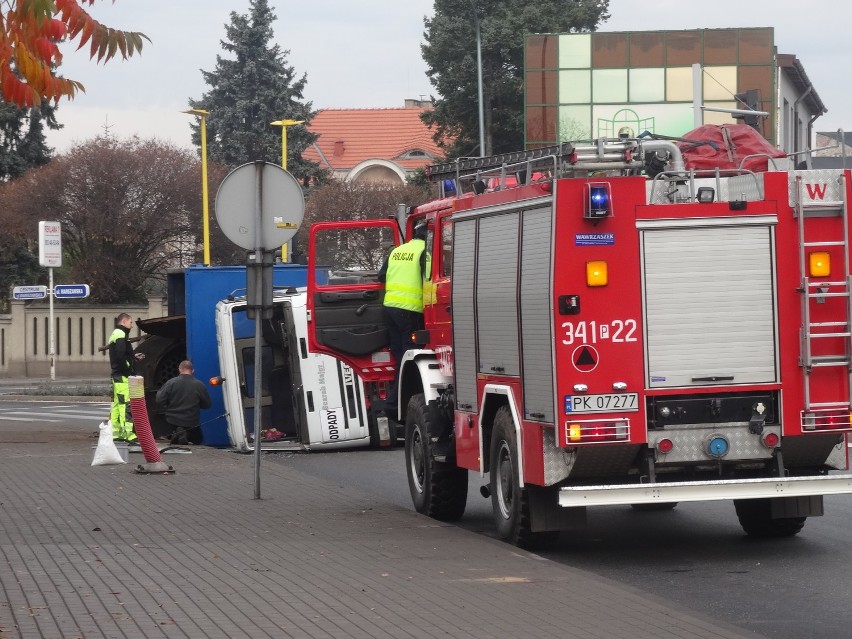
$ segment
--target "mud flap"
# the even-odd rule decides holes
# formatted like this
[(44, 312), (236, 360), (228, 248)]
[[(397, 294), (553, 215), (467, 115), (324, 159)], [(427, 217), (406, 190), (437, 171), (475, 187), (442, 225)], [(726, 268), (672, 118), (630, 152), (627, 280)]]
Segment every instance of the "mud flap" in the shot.
[(377, 427), (380, 444), (382, 446), (386, 446), (389, 444), (390, 440), (389, 419), (385, 416), (376, 416)]
[(525, 489), (527, 493), (530, 517), (530, 532), (541, 532), (565, 530), (584, 527), (587, 522), (586, 507), (563, 507), (559, 505), (558, 494), (558, 488), (527, 485)]
[(822, 516), (824, 514), (823, 499), (823, 495), (813, 495), (809, 496), (804, 496), (777, 498), (771, 498), (771, 519), (782, 519), (802, 517)]

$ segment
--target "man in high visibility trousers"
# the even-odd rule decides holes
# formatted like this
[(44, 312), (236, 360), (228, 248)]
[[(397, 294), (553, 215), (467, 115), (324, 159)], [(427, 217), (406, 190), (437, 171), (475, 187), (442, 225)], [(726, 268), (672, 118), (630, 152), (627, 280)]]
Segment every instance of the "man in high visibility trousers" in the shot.
[(398, 378), (401, 359), (411, 345), (410, 334), (422, 328), (423, 316), (423, 281), (425, 276), (427, 253), (426, 249), (427, 227), (425, 219), (414, 226), (412, 239), (392, 250), (378, 274), (378, 280), (385, 283), (384, 308), (385, 319), (388, 329), (391, 354), (394, 360), (395, 378), (386, 400), (386, 417), (398, 422)]
[(137, 437), (134, 431), (130, 407), (128, 377), (134, 374), (134, 361), (144, 358), (144, 354), (135, 354), (129, 336), (133, 323), (131, 316), (125, 312), (116, 317), (116, 326), (108, 341), (111, 370), (111, 378), (113, 390), (113, 402), (110, 417), (113, 430), (113, 440), (135, 441)]

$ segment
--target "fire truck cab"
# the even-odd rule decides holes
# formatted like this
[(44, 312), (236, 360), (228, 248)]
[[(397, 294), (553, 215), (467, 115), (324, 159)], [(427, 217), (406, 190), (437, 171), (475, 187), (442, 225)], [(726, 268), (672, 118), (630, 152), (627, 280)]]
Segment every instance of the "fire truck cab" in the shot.
[[(416, 221), (428, 221), (428, 272), (424, 274), (424, 324), (399, 366), (399, 416), (405, 424), (406, 467), (413, 502), (417, 511), (445, 521), (462, 517), (467, 499), (467, 470), (485, 477), (499, 537), (522, 546), (534, 545), (583, 520), (587, 506), (622, 504), (661, 510), (686, 501), (732, 500), (742, 528), (751, 536), (787, 536), (799, 533), (807, 517), (823, 514), (823, 495), (852, 492), (852, 476), (831, 471), (847, 470), (852, 356), (848, 204), (850, 171), (691, 169), (671, 140), (616, 139), (573, 144), (433, 166), (430, 177), (442, 188), (442, 197), (409, 212), (404, 221), (408, 237)], [(399, 237), (394, 220), (319, 224), (312, 227), (307, 305), (310, 348), (342, 358), (366, 380), (392, 381), (394, 372), (382, 317), (383, 288), (374, 273)], [(334, 262), (345, 275), (322, 283), (313, 272)]]

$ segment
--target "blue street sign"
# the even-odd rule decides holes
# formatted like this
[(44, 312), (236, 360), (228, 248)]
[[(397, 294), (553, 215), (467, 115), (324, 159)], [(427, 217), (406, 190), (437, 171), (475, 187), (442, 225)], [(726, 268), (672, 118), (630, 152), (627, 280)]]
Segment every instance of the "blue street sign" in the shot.
[(41, 299), (45, 298), (47, 295), (47, 286), (34, 286), (17, 286), (13, 288), (13, 299), (18, 300)]
[(68, 285), (55, 285), (53, 290), (55, 298), (84, 298), (89, 296), (89, 286), (85, 284), (72, 284)]

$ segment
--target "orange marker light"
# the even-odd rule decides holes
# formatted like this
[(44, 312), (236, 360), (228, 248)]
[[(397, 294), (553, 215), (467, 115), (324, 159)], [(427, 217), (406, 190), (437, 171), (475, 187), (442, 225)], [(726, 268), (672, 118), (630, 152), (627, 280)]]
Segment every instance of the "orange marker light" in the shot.
[(809, 254), (809, 272), (812, 277), (826, 277), (830, 275), (830, 254), (827, 252), (813, 252)]
[(608, 275), (607, 262), (605, 261), (599, 260), (597, 261), (591, 261), (586, 263), (586, 275), (587, 285), (590, 287), (600, 287), (608, 285)]
[(576, 423), (572, 423), (568, 425), (569, 436), (569, 440), (576, 442), (581, 441), (582, 437), (581, 425)]

